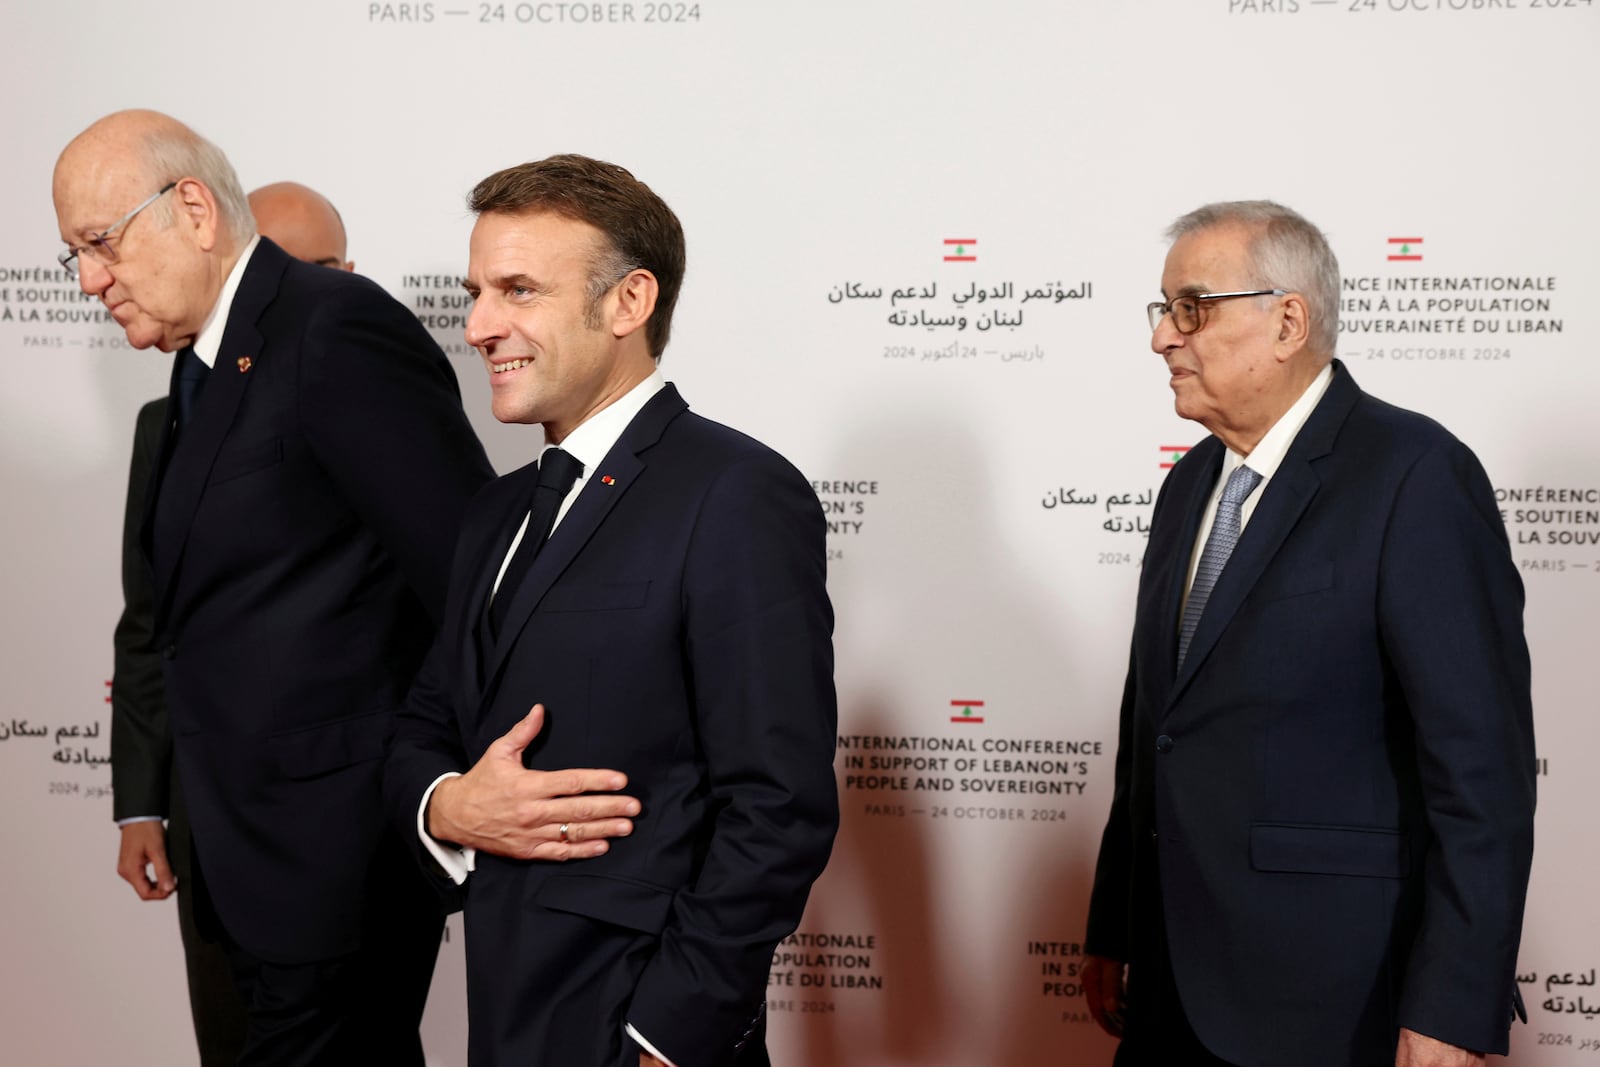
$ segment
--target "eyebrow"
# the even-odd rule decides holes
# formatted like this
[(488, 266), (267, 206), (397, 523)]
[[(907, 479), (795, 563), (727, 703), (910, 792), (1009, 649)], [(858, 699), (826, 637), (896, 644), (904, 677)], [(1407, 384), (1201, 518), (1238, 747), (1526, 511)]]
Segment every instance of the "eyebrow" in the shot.
[[(504, 290), (520, 287), (529, 289), (537, 293), (548, 293), (551, 287), (525, 274), (518, 273), (496, 277), (489, 279), (489, 285), (494, 288)], [(463, 280), (463, 286), (470, 295), (476, 295), (482, 288), (469, 280)]]

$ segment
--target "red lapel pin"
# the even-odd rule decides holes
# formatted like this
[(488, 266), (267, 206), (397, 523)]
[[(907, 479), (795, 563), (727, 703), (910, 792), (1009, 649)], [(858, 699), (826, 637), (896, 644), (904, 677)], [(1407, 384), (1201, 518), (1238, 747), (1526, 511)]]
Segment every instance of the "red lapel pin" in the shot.
[(602, 475), (601, 480), (603, 484), (610, 486), (615, 484), (615, 479), (609, 475)]
[(252, 368), (252, 359), (248, 356), (242, 356), (237, 359), (237, 365), (240, 373), (246, 373)]

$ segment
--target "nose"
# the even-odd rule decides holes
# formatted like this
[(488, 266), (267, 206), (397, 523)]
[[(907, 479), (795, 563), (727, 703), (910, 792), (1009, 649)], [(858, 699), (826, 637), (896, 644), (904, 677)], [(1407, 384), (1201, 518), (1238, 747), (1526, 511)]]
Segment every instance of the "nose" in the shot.
[(92, 256), (86, 254), (78, 256), (78, 283), (82, 291), (89, 295), (100, 296), (107, 290), (114, 280), (108, 267)]
[(1169, 310), (1158, 322), (1152, 334), (1151, 348), (1156, 354), (1165, 356), (1172, 349), (1184, 345), (1184, 335), (1180, 333), (1174, 324), (1172, 315)]
[(468, 314), (464, 337), (467, 343), (476, 348), (483, 348), (505, 338), (505, 331), (502, 318), (493, 312), (489, 293), (485, 292), (477, 295)]

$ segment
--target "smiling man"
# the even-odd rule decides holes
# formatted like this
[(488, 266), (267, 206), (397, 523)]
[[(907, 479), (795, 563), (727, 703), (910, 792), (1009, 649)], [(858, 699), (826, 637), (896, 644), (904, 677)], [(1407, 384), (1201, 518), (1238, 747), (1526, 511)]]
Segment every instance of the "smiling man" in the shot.
[(473, 192), (467, 339), (483, 356), (498, 420), (543, 425), (545, 446), (537, 462), (498, 481), (473, 503), (458, 543), (443, 631), (408, 702), (385, 783), (399, 819), (414, 829), (421, 861), (465, 887), (470, 1058), (474, 1067), (536, 1063), (580, 1067), (753, 1067), (766, 1064), (763, 1006), (773, 949), (796, 925), (829, 853), (839, 814), (832, 767), (836, 722), (823, 515), (808, 483), (788, 462), (758, 442), (694, 414), (658, 370), (685, 267), (683, 232), (668, 205), (621, 167), (569, 154), (511, 168), (486, 178)]
[(1165, 361), (1177, 412), (1212, 432), (1172, 470), (1155, 505), (1121, 714), (1114, 800), (1099, 854), (1088, 924), (1084, 993), (1099, 1024), (1121, 1038), (1118, 1066), (1468, 1067), (1507, 1047), (1516, 955), (1532, 849), (1534, 764), (1528, 655), (1522, 627), (1523, 593), (1489, 483), (1474, 454), (1436, 423), (1365, 395), (1333, 355), (1338, 333), (1339, 269), (1322, 234), (1296, 213), (1267, 201), (1207, 205), (1173, 224), (1160, 301), (1149, 306), (1153, 350)]
[[(453, 371), (412, 314), (365, 278), (297, 261), (259, 236), (234, 170), (217, 148), (167, 115), (130, 110), (103, 118), (70, 142), (57, 161), (52, 186), (67, 270), (104, 303), (133, 346), (175, 353), (168, 421), (162, 428), (138, 537), (155, 622), (145, 647), (160, 650), (167, 717), (192, 833), (192, 891), (199, 932), (224, 946), (248, 1014), (242, 1067), (376, 1062), (422, 1066), (419, 1023), (443, 921), (439, 903), (385, 828), (380, 789), (382, 760), (398, 705), (434, 633), (458, 516), (492, 472), (462, 410)], [(160, 824), (143, 824), (141, 855), (121, 857), (140, 895), (171, 890), (156, 861)]]

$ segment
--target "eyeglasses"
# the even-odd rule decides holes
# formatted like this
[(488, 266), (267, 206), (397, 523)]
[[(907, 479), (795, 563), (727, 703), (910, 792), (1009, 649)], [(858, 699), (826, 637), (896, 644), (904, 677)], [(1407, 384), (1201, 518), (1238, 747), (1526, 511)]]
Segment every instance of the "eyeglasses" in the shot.
[(1232, 292), (1187, 294), (1166, 302), (1152, 302), (1146, 306), (1151, 330), (1159, 328), (1161, 320), (1170, 313), (1175, 327), (1181, 335), (1194, 334), (1204, 326), (1207, 308), (1210, 302), (1228, 299), (1257, 296), (1282, 296), (1288, 294), (1288, 290), (1275, 288)]
[(78, 278), (79, 257), (86, 254), (96, 261), (107, 265), (117, 263), (118, 256), (110, 241), (113, 232), (126, 225), (143, 210), (176, 186), (177, 181), (168, 183), (100, 233), (91, 235), (84, 246), (74, 247), (70, 246), (58, 255), (58, 262), (73, 281)]

